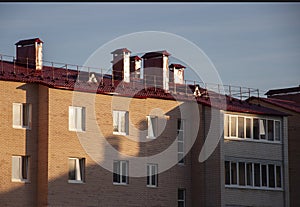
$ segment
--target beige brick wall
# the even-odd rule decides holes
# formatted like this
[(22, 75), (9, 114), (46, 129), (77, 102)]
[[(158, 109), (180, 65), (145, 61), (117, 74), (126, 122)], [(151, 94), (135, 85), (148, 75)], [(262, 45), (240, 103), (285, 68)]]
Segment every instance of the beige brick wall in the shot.
[[(37, 164), (36, 166), (37, 156), (37, 123), (38, 114), (37, 110), (34, 110), (32, 114), (32, 126), (31, 130), (13, 128), (12, 118), (13, 114), (12, 110), (14, 102), (19, 103), (31, 103), (33, 110), (38, 107), (37, 95), (38, 93), (38, 85), (4, 81), (0, 81), (0, 107), (1, 111), (0, 126), (0, 135), (1, 139), (0, 152), (0, 206), (35, 206), (36, 202)], [(12, 155), (26, 155), (30, 156), (30, 183), (12, 182)]]
[[(48, 166), (49, 170), (48, 175), (49, 182), (48, 187), (48, 206), (81, 206), (83, 201), (89, 206), (177, 206), (177, 188), (187, 188), (187, 205), (190, 206), (191, 200), (190, 192), (191, 178), (190, 176), (191, 164), (189, 154), (185, 166), (176, 166), (158, 175), (158, 188), (152, 188), (146, 187), (146, 177), (138, 178), (129, 177), (129, 184), (125, 186), (114, 185), (112, 181), (112, 173), (96, 164), (86, 152), (81, 145), (76, 133), (68, 130), (68, 108), (72, 103), (73, 92), (63, 90), (49, 89), (49, 131)], [(80, 133), (89, 138), (93, 139), (92, 135), (98, 136), (94, 127), (90, 127), (89, 122), (97, 121), (99, 127), (104, 136), (112, 145), (123, 153), (134, 156), (143, 156), (155, 154), (161, 151), (174, 141), (174, 136), (176, 133), (178, 111), (175, 110), (179, 103), (172, 101), (152, 99), (130, 99), (123, 97), (114, 98), (108, 95), (96, 95), (95, 100), (92, 94), (81, 94), (80, 100), (74, 100), (76, 106), (86, 106), (87, 120), (86, 132)], [(159, 108), (166, 114), (170, 115), (170, 119), (167, 121), (166, 128), (160, 137), (149, 143), (143, 144), (136, 142), (140, 139), (145, 139), (146, 132), (140, 133), (133, 128), (142, 129), (146, 129), (146, 117), (151, 111), (155, 114), (153, 110)], [(112, 108), (122, 110), (127, 110), (126, 103), (129, 103), (129, 117), (132, 125), (129, 128), (129, 139), (124, 136), (116, 135), (112, 135), (112, 113), (111, 115), (112, 102), (115, 103)], [(68, 183), (68, 157), (86, 157), (86, 178), (84, 184), (72, 184)], [(106, 151), (106, 147), (100, 146), (99, 150), (102, 157), (98, 157), (100, 161), (105, 162), (109, 155)], [(136, 167), (146, 171), (146, 166), (132, 166), (129, 160), (129, 174)], [(95, 119), (92, 109), (92, 104), (95, 104)], [(174, 151), (174, 156), (177, 160), (177, 151)]]

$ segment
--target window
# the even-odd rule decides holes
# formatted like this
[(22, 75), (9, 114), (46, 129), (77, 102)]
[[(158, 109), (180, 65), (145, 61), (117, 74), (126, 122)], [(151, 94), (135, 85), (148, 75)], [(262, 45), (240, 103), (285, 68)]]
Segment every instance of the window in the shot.
[(239, 171), (238, 169), (239, 173), (239, 185), (244, 186), (245, 186), (246, 183), (245, 178), (245, 163), (243, 162), (239, 162), (239, 169), (238, 167)]
[(253, 176), (252, 167), (252, 163), (247, 163), (246, 166), (247, 181), (247, 186), (253, 186)]
[(71, 183), (83, 183), (85, 180), (85, 158), (69, 158), (68, 162), (69, 166), (69, 175), (68, 182)]
[(229, 161), (225, 161), (225, 183), (226, 185), (230, 185), (230, 162)]
[(25, 181), (23, 182), (29, 181), (29, 157), (27, 156), (12, 156), (12, 181), (15, 182), (20, 182)]
[(13, 103), (13, 127), (16, 128), (23, 128), (30, 129), (31, 127), (31, 114), (32, 109), (31, 104), (25, 103)]
[(254, 163), (254, 185), (259, 187), (260, 185), (260, 164), (256, 163)]
[(124, 111), (113, 111), (113, 134), (124, 135), (128, 135), (128, 117), (128, 112)]
[(224, 119), (224, 137), (229, 138), (237, 139), (254, 140), (258, 140), (272, 142), (280, 142), (281, 138), (281, 122), (278, 120), (268, 119), (264, 119), (242, 116), (225, 114)]
[(237, 117), (233, 116), (231, 116), (230, 122), (231, 126), (230, 130), (231, 128), (231, 134), (230, 132), (231, 137), (236, 137), (237, 136), (236, 133), (236, 126), (237, 120), (236, 122)]
[(253, 139), (254, 139), (258, 140), (259, 138), (259, 119), (255, 118), (253, 120)]
[(232, 185), (236, 185), (237, 183), (237, 163), (233, 162), (231, 162), (231, 183)]
[(267, 175), (267, 166), (265, 165), (261, 165), (261, 169), (262, 181), (262, 186), (268, 186)]
[(280, 165), (270, 164), (255, 163), (247, 162), (225, 161), (225, 185), (230, 186), (248, 188), (252, 188), (275, 189), (282, 189), (282, 175), (281, 170), (282, 170)]
[(85, 107), (81, 107), (69, 106), (69, 130), (72, 131), (85, 131)]
[(268, 120), (268, 140), (270, 141), (274, 141), (274, 121), (272, 120)]
[(156, 187), (157, 185), (157, 179), (158, 181), (157, 177), (158, 169), (157, 164), (147, 164), (147, 186), (150, 187)]
[(245, 137), (245, 133), (244, 126), (245, 125), (244, 121), (244, 117), (238, 117), (238, 137), (243, 138)]
[(128, 161), (114, 161), (113, 166), (113, 183), (116, 184), (128, 184)]
[(275, 132), (274, 130), (275, 135), (274, 138), (275, 136), (275, 141), (280, 141), (281, 140), (280, 127), (281, 129), (280, 121), (275, 121)]
[(152, 139), (157, 137), (157, 131), (158, 125), (157, 127), (158, 121), (158, 117), (156, 116), (147, 116), (148, 124), (148, 134), (147, 138), (152, 138)]
[(178, 189), (178, 207), (185, 207), (185, 199), (186, 195), (184, 194), (186, 194), (186, 190), (184, 189)]
[(184, 120), (180, 119), (178, 119), (177, 122), (177, 134), (178, 150), (178, 163), (180, 164), (184, 164), (184, 128), (185, 128), (184, 124)]
[(261, 119), (260, 122), (260, 139), (266, 139), (266, 127), (267, 129), (266, 124), (266, 120), (265, 119)]

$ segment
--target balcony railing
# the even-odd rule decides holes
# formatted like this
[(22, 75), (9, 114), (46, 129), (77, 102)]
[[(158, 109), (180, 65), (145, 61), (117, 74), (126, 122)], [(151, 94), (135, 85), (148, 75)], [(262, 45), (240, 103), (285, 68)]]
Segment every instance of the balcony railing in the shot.
[[(2, 76), (6, 73), (19, 74), (21, 73), (26, 76), (38, 73), (39, 77), (51, 79), (53, 81), (61, 79), (68, 81), (81, 82), (88, 81), (92, 72), (100, 84), (104, 84), (104, 78), (112, 87), (142, 87), (145, 89), (164, 90), (162, 77), (151, 75), (144, 75), (143, 78), (138, 78), (139, 74), (132, 73), (130, 76), (130, 82), (126, 84), (123, 80), (123, 72), (114, 71), (113, 74), (111, 69), (108, 69), (93, 67), (47, 61), (43, 60), (43, 66), (42, 70), (35, 70), (35, 60), (27, 58), (21, 59), (16, 59), (14, 56), (0, 55), (0, 76)], [(252, 96), (259, 97), (260, 93), (259, 89), (250, 88), (238, 86), (217, 84), (213, 83), (205, 83), (200, 81), (188, 80), (184, 80), (184, 84), (178, 84), (173, 82), (169, 82), (167, 92), (177, 94), (179, 93), (189, 95), (194, 95), (193, 93), (196, 87), (202, 90), (201, 96), (207, 96), (212, 94), (211, 91), (215, 95), (225, 95), (242, 100), (247, 99)], [(5, 64), (9, 63), (10, 67)]]

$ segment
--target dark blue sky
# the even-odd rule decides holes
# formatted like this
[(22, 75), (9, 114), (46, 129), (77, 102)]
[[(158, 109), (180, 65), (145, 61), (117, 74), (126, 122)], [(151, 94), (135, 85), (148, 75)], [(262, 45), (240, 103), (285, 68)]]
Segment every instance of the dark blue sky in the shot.
[(149, 31), (159, 31), (171, 33), (181, 36), (192, 42), (202, 49), (214, 64), (224, 84), (231, 84), (260, 89), (264, 92), (269, 89), (298, 86), (300, 81), (300, 3), (161, 3), (157, 4), (153, 3), (65, 3), (0, 3), (0, 25), (1, 29), (0, 48), (0, 54), (15, 55), (14, 43), (21, 39), (39, 37), (44, 41), (44, 60), (77, 64), (83, 65), (91, 54), (104, 44), (120, 36), (136, 32)]

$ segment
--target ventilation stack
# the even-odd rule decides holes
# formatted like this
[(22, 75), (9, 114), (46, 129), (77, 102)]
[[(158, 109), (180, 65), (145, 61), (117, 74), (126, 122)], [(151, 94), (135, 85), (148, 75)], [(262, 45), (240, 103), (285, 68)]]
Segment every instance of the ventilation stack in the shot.
[(16, 60), (17, 64), (20, 64), (25, 65), (30, 68), (33, 68), (37, 70), (41, 70), (43, 62), (42, 61), (42, 49), (43, 41), (42, 41), (38, 38), (33, 38), (35, 39), (31, 39), (21, 40), (15, 44), (16, 46), (16, 55), (17, 59)]

